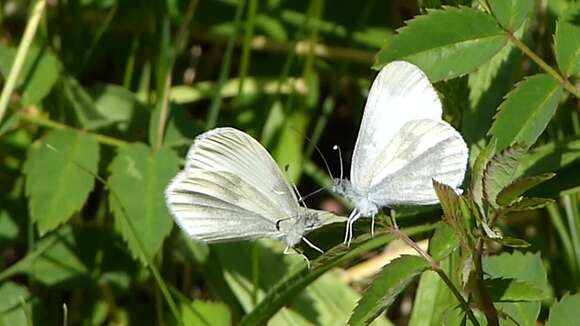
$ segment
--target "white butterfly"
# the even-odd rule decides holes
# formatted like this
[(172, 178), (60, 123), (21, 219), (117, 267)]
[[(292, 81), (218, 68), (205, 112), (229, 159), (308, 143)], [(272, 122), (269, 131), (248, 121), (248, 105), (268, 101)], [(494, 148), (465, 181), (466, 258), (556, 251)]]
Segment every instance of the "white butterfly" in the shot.
[(335, 179), (333, 190), (349, 199), (355, 207), (348, 218), (345, 239), (349, 244), (352, 238), (352, 224), (361, 217), (372, 217), (372, 233), (374, 229), (374, 218), (381, 208), (402, 205), (419, 205), (436, 204), (438, 200), (432, 185), (433, 180), (446, 184), (459, 191), (466, 170), (468, 154), (467, 146), (459, 133), (450, 125), (442, 119), (442, 105), (433, 86), (422, 71), (414, 65), (406, 62), (395, 61), (382, 68), (372, 85), (368, 97), (353, 154), (350, 174), (351, 180)]
[(247, 134), (234, 128), (217, 128), (198, 136), (188, 152), (184, 169), (171, 181), (165, 192), (166, 203), (175, 220), (182, 230), (194, 239), (208, 243), (265, 238), (280, 239), (286, 246), (286, 251), (302, 240), (314, 249), (320, 250), (305, 238), (304, 234), (323, 225), (346, 220), (329, 213), (300, 207), (297, 196), (270, 155), (257, 141)]

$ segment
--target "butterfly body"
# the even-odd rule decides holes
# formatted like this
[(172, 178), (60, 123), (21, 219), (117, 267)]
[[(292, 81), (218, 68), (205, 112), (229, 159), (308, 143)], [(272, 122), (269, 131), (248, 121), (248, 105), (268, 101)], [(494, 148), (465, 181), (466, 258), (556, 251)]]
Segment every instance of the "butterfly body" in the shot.
[(178, 226), (192, 238), (201, 242), (210, 243), (267, 238), (279, 240), (289, 248), (303, 240), (306, 233), (323, 225), (335, 221), (336, 216), (300, 206), (297, 195), (267, 151), (257, 141), (247, 134), (234, 128), (216, 128), (197, 137), (188, 152), (184, 169), (175, 176), (166, 189), (165, 193), (166, 203)]
[(459, 191), (466, 169), (468, 151), (464, 140), (454, 128), (442, 119), (442, 106), (435, 90), (423, 72), (412, 64), (400, 61), (394, 61), (383, 68), (374, 80), (369, 93), (352, 158), (350, 180), (335, 180), (333, 190), (342, 195), (355, 206), (348, 219), (345, 242), (349, 242), (352, 237), (352, 224), (360, 218), (367, 217), (374, 218), (383, 207), (394, 207), (402, 205), (426, 205), (439, 203), (432, 185), (432, 180), (447, 184)]

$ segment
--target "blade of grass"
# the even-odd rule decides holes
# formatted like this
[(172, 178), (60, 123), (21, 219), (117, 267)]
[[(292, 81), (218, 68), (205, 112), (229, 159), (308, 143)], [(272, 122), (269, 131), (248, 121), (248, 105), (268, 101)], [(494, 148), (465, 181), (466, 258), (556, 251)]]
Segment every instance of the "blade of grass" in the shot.
[(46, 5), (45, 0), (37, 0), (34, 4), (21, 41), (3, 89), (0, 95), (0, 122), (2, 122), (11, 95), (16, 85), (20, 73), (33, 40), (37, 30), (40, 20), (44, 13)]
[(211, 129), (216, 126), (222, 99), (221, 91), (230, 71), (231, 60), (236, 38), (241, 25), (243, 10), (245, 6), (245, 0), (240, 0), (237, 6), (234, 23), (234, 30), (228, 40), (223, 62), (218, 80), (218, 85), (214, 91), (214, 95), (211, 102), (206, 123), (206, 129)]
[(178, 55), (181, 53), (185, 46), (188, 35), (188, 27), (192, 20), (198, 4), (198, 0), (191, 0), (182, 21), (178, 32), (168, 68), (166, 73), (163, 85), (160, 107), (160, 112), (158, 121), (156, 142), (154, 148), (159, 149), (163, 143), (163, 139), (165, 130), (166, 123), (169, 113), (169, 99), (171, 87), (171, 81), (174, 63)]
[(249, 67), (251, 52), (251, 43), (253, 36), (255, 21), (255, 17), (257, 12), (258, 4), (258, 0), (249, 0), (247, 17), (244, 32), (241, 61), (239, 70), (238, 75), (239, 82), (238, 89), (238, 97), (243, 93), (243, 89), (244, 83)]
[(575, 194), (566, 195), (563, 199), (564, 207), (566, 214), (568, 225), (570, 231), (572, 247), (575, 257), (574, 264), (576, 271), (576, 275), (580, 275), (580, 213), (578, 207), (578, 201)]
[(547, 207), (548, 214), (553, 225), (558, 235), (563, 247), (566, 259), (568, 263), (570, 270), (575, 276), (577, 279), (578, 275), (574, 264), (575, 258), (572, 241), (564, 224), (558, 207), (556, 204), (552, 204)]

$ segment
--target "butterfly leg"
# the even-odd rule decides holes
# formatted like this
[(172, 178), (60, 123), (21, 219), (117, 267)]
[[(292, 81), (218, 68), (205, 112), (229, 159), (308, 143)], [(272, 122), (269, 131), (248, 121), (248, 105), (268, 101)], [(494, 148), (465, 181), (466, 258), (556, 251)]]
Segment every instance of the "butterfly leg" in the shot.
[(352, 234), (351, 221), (355, 215), (356, 213), (356, 209), (354, 209), (349, 216), (347, 220), (347, 225), (345, 233), (344, 243), (346, 244), (349, 240), (349, 234), (351, 238), (352, 236)]
[(302, 240), (309, 246), (313, 249), (323, 254), (324, 252), (324, 251), (309, 241), (307, 238), (303, 237), (302, 236)]
[(354, 216), (350, 217), (349, 218), (347, 222), (347, 231), (348, 237), (347, 241), (345, 238), (345, 243), (347, 243), (347, 247), (350, 247), (351, 241), (353, 236), (353, 232), (352, 230), (354, 222), (356, 222), (361, 216), (361, 214), (357, 212)]
[(371, 237), (374, 237), (374, 233), (375, 219), (375, 215), (372, 216), (371, 225)]

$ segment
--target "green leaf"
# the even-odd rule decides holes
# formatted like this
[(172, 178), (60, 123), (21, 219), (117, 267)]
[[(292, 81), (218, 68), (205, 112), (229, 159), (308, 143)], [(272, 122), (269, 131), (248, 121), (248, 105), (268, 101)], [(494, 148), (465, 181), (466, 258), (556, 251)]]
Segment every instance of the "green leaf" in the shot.
[(498, 239), (491, 239), (494, 241), (499, 243), (504, 246), (515, 248), (526, 248), (531, 246), (527, 241), (520, 239), (507, 236), (502, 236)]
[[(0, 325), (27, 325), (27, 314), (23, 305), (23, 301), (25, 303), (29, 300), (31, 296), (28, 289), (13, 282), (5, 282), (0, 287)], [(31, 319), (29, 322), (32, 323)]]
[(484, 190), (483, 186), (485, 170), (489, 162), (495, 154), (495, 150), (497, 141), (493, 138), (490, 142), (478, 155), (472, 170), (471, 181), (471, 191), (472, 197), (475, 203), (481, 208), (483, 208), (483, 204)]
[[(94, 87), (87, 90), (87, 94), (92, 100), (86, 98), (90, 105), (94, 105), (94, 110), (107, 119), (109, 123), (114, 123), (120, 131), (128, 132), (130, 124), (142, 126), (147, 123), (149, 112), (147, 106), (140, 102), (135, 94), (123, 87), (111, 84), (107, 84)], [(90, 104), (91, 100), (94, 104)]]
[(68, 76), (63, 79), (61, 85), (65, 100), (75, 113), (79, 123), (85, 128), (91, 130), (97, 129), (108, 125), (113, 122), (109, 116), (105, 116), (98, 110), (92, 97), (76, 79), (72, 76)]
[[(22, 92), (22, 104), (24, 107), (37, 104), (48, 94), (59, 77), (60, 76), (61, 64), (54, 54), (45, 46), (41, 48), (36, 46), (32, 46), (29, 51), (19, 76), (16, 87)], [(12, 66), (16, 53), (16, 49), (0, 44), (0, 73), (6, 78)]]
[[(463, 112), (463, 119), (461, 131), (463, 137), (468, 145), (472, 145), (469, 153), (473, 153), (474, 145), (482, 142), (486, 136), (488, 131), (491, 126), (493, 118), (497, 108), (501, 103), (504, 96), (508, 93), (512, 86), (521, 76), (520, 67), (519, 63), (521, 59), (521, 53), (510, 44), (504, 47), (487, 62), (482, 65), (474, 72), (469, 74), (468, 78), (469, 94), (469, 108)], [(514, 35), (521, 38), (524, 29), (523, 26)]]
[[(516, 251), (510, 254), (506, 253), (499, 255), (485, 257), (483, 263), (484, 273), (491, 278), (508, 278), (529, 284), (537, 289), (541, 290), (545, 297), (549, 296), (550, 292), (546, 272), (544, 268), (540, 254), (525, 253), (525, 254)], [(541, 301), (534, 301), (532, 302), (504, 302), (496, 303), (496, 306), (516, 320), (521, 325), (535, 325), (541, 306)]]
[[(293, 271), (279, 281), (275, 286), (271, 287), (264, 299), (248, 314), (243, 319), (240, 325), (258, 325), (266, 323), (272, 316), (289, 302), (296, 298), (300, 292), (322, 275), (333, 268), (360, 256), (365, 253), (380, 247), (382, 247), (393, 239), (392, 235), (384, 234), (376, 234), (372, 239), (368, 233), (357, 238), (352, 242), (350, 248), (343, 244), (338, 245), (327, 251), (317, 259), (311, 262), (311, 270), (304, 268)], [(408, 236), (431, 230), (435, 227), (431, 225), (427, 225), (406, 229), (405, 232)]]
[[(442, 325), (446, 310), (451, 308), (457, 306), (457, 301), (447, 286), (441, 279), (437, 273), (432, 271), (426, 271), (421, 275), (414, 302), (409, 322), (409, 326), (419, 326)], [(453, 270), (452, 263), (453, 259), (450, 257), (440, 262), (440, 265), (448, 275)]]
[(182, 318), (185, 325), (205, 325), (209, 326), (216, 325), (230, 325), (232, 324), (230, 311), (224, 303), (218, 302), (211, 302), (196, 300), (192, 303), (182, 302), (181, 304)]
[(31, 216), (37, 225), (38, 231), (42, 235), (68, 220), (73, 214), (81, 209), (94, 186), (94, 176), (82, 169), (86, 169), (96, 175), (99, 158), (99, 145), (93, 137), (82, 132), (77, 132), (66, 130), (54, 130), (47, 135), (45, 139), (34, 144), (30, 150), (23, 169), (26, 176), (26, 192), (29, 198), (29, 207)]
[(528, 198), (524, 198), (506, 207), (506, 210), (511, 211), (517, 211), (532, 210), (542, 208), (554, 202), (554, 199), (543, 198), (539, 198), (532, 197)]
[(367, 325), (376, 318), (391, 305), (400, 293), (418, 276), (423, 272), (429, 269), (430, 265), (425, 259), (415, 256), (402, 256), (394, 260), (383, 268), (377, 275), (371, 284), (364, 292), (361, 299), (358, 303), (349, 320), (349, 325)]
[(529, 176), (521, 177), (517, 179), (509, 185), (500, 191), (497, 197), (496, 202), (498, 205), (503, 206), (511, 204), (513, 202), (520, 196), (528, 190), (545, 181), (551, 179), (556, 175), (553, 173), (546, 173), (541, 175), (533, 176)]
[(496, 206), (496, 200), (499, 193), (513, 181), (515, 172), (523, 155), (525, 154), (526, 150), (523, 146), (517, 144), (507, 148), (495, 155), (493, 157), (488, 163), (484, 171), (483, 180), (483, 195), (487, 202), (493, 206)]
[[(172, 177), (177, 173), (179, 160), (175, 152), (164, 147), (157, 152), (151, 151), (146, 145), (139, 143), (133, 143), (120, 148), (110, 167), (111, 174), (108, 181), (111, 189), (109, 200), (115, 216), (115, 221), (134, 256), (146, 260), (140, 253), (137, 236), (144, 246), (145, 254), (152, 258), (159, 251), (164, 239), (169, 233), (173, 225), (173, 221), (165, 205), (165, 200), (163, 192)], [(128, 218), (134, 228), (135, 235), (127, 223)]]
[(433, 82), (460, 76), (472, 71), (486, 62), (506, 44), (506, 34), (497, 25), (494, 18), (478, 10), (465, 7), (455, 8), (445, 6), (443, 10), (428, 10), (428, 14), (419, 16), (409, 21), (406, 26), (398, 30), (398, 34), (389, 39), (386, 45), (377, 55), (375, 68), (379, 68), (395, 60), (403, 60), (411, 62), (419, 66)]
[(575, 23), (563, 20), (559, 20), (556, 26), (556, 30), (554, 42), (555, 52), (556, 59), (561, 72), (567, 77), (576, 75), (577, 77), (580, 73), (580, 26), (577, 21)]
[(530, 0), (489, 0), (489, 4), (494, 15), (502, 26), (507, 30), (512, 32), (518, 29), (526, 19), (534, 2)]
[(19, 228), (11, 215), (5, 207), (1, 207), (0, 210), (0, 249), (2, 249), (8, 244), (17, 239), (19, 234)]
[(506, 302), (529, 301), (537, 301), (546, 299), (546, 294), (541, 290), (527, 283), (511, 278), (510, 279), (504, 278), (495, 278), (491, 279), (486, 279), (484, 282), (488, 290), (491, 297), (494, 302)]
[(578, 307), (580, 307), (580, 294), (576, 294), (574, 295), (566, 295), (559, 301), (553, 304), (550, 309), (549, 316), (546, 326), (566, 326), (570, 325), (570, 322), (574, 320), (578, 320)]
[(507, 96), (505, 100), (499, 107), (491, 128), (489, 134), (494, 136), (498, 139), (497, 147), (501, 150), (516, 142), (523, 143), (529, 146), (533, 144), (544, 130), (548, 123), (555, 113), (562, 93), (562, 86), (550, 76), (546, 74), (538, 74), (527, 78), (518, 84)]
[(440, 261), (448, 256), (459, 247), (459, 240), (452, 227), (446, 224), (441, 224), (436, 228), (435, 232), (431, 238), (429, 244), (429, 252), (436, 261)]

